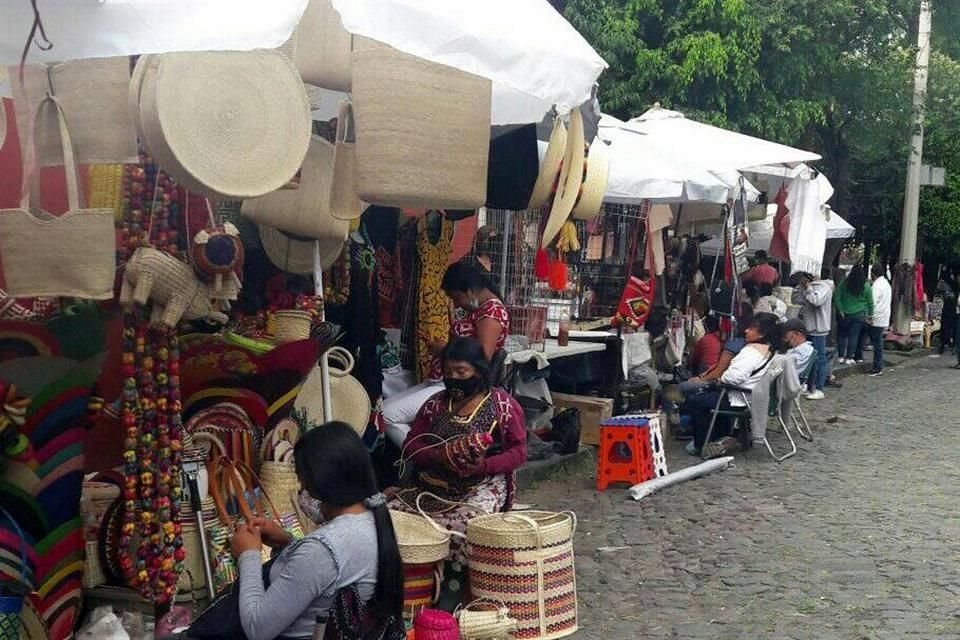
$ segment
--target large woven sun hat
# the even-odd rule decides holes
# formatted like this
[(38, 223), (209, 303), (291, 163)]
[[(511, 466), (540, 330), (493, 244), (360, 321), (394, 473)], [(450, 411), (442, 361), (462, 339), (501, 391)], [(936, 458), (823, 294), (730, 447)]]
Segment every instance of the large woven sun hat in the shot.
[(540, 168), (527, 209), (536, 209), (547, 203), (559, 173), (566, 149), (567, 129), (562, 120), (558, 116), (554, 121), (553, 128), (544, 158), (540, 163)]
[(572, 218), (579, 220), (591, 220), (599, 214), (602, 204), (607, 184), (609, 172), (609, 155), (604, 142), (597, 138), (590, 146), (586, 161), (586, 166), (578, 200), (572, 211)]
[(273, 50), (184, 52), (151, 56), (144, 73), (139, 99), (141, 126), (151, 152), (172, 177), (193, 191), (221, 199), (253, 198), (280, 189), (295, 175), (303, 160), (309, 144), (312, 124), (308, 99), (302, 82), (291, 62), (280, 52)]
[(259, 225), (260, 241), (264, 251), (271, 262), (279, 269), (286, 272), (301, 275), (313, 274), (314, 270), (314, 245), (319, 244), (320, 267), (324, 270), (328, 269), (340, 255), (343, 243), (346, 239), (346, 232), (339, 238), (333, 237), (320, 240), (285, 233), (275, 228), (264, 225)]
[(563, 225), (567, 221), (579, 195), (583, 177), (584, 155), (584, 135), (582, 117), (578, 108), (570, 112), (570, 126), (566, 142), (566, 149), (562, 166), (553, 201), (541, 241), (541, 247), (546, 248), (556, 237)]
[(351, 91), (351, 57), (353, 36), (344, 29), (339, 13), (333, 8), (331, 0), (310, 0), (298, 26), (287, 46), (292, 52), (292, 58), (304, 82), (330, 89), (344, 91)]

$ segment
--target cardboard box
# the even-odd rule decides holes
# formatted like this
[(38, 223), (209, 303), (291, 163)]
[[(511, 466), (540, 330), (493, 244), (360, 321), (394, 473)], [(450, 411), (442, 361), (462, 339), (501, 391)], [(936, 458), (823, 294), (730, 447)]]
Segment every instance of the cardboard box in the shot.
[(600, 423), (604, 420), (613, 416), (613, 399), (577, 395), (573, 395), (551, 392), (554, 406), (558, 408), (574, 407), (580, 410), (581, 432), (581, 444), (598, 446), (600, 441)]

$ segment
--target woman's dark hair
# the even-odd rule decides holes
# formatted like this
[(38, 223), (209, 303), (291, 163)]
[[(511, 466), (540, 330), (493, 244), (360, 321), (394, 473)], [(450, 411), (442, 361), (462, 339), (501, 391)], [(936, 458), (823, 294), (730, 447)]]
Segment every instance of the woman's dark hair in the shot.
[(498, 242), (499, 238), (496, 227), (492, 225), (485, 225), (477, 229), (474, 246), (476, 255), (480, 256), (484, 255), (491, 256), (495, 253), (498, 246)]
[(441, 281), (441, 288), (445, 293), (479, 291), (487, 289), (494, 293), (499, 298), (503, 298), (488, 276), (475, 265), (469, 262), (458, 261), (448, 267)]
[(659, 337), (664, 334), (669, 324), (669, 308), (658, 306), (651, 310), (644, 324), (645, 331), (649, 334), (650, 338), (654, 339)]
[(779, 318), (774, 314), (762, 312), (756, 314), (748, 326), (757, 330), (761, 336), (759, 343), (770, 345), (780, 345), (781, 341), (781, 324)]
[[(874, 279), (886, 276), (886, 269), (883, 263), (878, 262), (873, 265), (871, 269), (871, 274)], [(953, 286), (950, 283), (953, 278), (945, 275), (945, 281), (949, 286)]]
[(472, 337), (457, 337), (450, 341), (445, 348), (442, 357), (444, 363), (451, 362), (464, 362), (474, 367), (484, 387), (490, 387), (491, 363), (487, 358), (482, 344), (476, 339)]
[(844, 281), (843, 285), (847, 291), (855, 296), (861, 295), (864, 291), (866, 279), (865, 271), (860, 265), (856, 265), (851, 270), (849, 274)]
[[(332, 421), (307, 431), (295, 444), (295, 465), (297, 477), (310, 495), (324, 504), (339, 507), (347, 507), (362, 503), (379, 493), (376, 477), (368, 450), (352, 427), (343, 422)], [(390, 617), (401, 618), (403, 607), (403, 575), (400, 554), (391, 518), (385, 502), (371, 508), (376, 525), (378, 552), (377, 580), (373, 602), (374, 612), (379, 621), (386, 622)]]

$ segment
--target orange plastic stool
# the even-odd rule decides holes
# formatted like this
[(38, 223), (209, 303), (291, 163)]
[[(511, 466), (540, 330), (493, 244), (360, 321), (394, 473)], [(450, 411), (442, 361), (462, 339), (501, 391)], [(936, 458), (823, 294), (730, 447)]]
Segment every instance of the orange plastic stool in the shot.
[(598, 460), (596, 482), (598, 491), (604, 491), (611, 483), (624, 482), (632, 486), (655, 477), (653, 455), (651, 448), (648, 423), (647, 419), (629, 418), (614, 419), (601, 423), (600, 434), (600, 448)]

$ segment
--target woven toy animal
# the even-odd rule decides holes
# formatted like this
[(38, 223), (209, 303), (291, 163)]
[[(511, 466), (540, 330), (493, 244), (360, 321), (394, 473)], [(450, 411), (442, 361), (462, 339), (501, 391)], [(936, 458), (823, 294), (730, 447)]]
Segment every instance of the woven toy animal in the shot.
[[(156, 249), (143, 247), (136, 250), (126, 265), (120, 295), (121, 304), (146, 304), (148, 300), (153, 302), (152, 319), (174, 328), (182, 318), (187, 320), (204, 318), (212, 322), (225, 323), (228, 319), (224, 311), (230, 307), (219, 295), (215, 301), (210, 285), (200, 282), (191, 267), (171, 256)], [(239, 283), (227, 280), (224, 284), (224, 289), (230, 289), (226, 299), (236, 299), (239, 293)]]
[(231, 294), (235, 295), (241, 286), (236, 271), (242, 269), (244, 258), (244, 249), (239, 237), (239, 230), (232, 224), (227, 222), (222, 225), (208, 227), (196, 233), (191, 244), (190, 250), (194, 268), (201, 280), (211, 285), (211, 296), (218, 299), (228, 299)]

